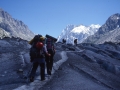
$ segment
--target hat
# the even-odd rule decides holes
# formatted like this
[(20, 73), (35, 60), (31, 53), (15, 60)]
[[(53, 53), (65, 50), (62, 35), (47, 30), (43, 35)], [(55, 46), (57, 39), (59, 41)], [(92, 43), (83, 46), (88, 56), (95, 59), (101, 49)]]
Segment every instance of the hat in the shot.
[(41, 39), (42, 41), (45, 40), (45, 37), (40, 37), (40, 41)]

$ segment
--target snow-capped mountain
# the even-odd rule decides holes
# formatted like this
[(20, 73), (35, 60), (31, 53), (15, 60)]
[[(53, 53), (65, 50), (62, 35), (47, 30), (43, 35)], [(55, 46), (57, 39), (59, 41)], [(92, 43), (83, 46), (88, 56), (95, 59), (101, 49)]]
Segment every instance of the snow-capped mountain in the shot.
[(93, 35), (88, 37), (87, 39), (82, 42), (86, 43), (90, 43), (101, 44), (105, 42), (120, 42), (120, 14), (119, 13), (115, 13), (117, 14), (112, 15), (107, 19), (105, 24), (101, 26), (97, 32)]
[(18, 37), (25, 40), (29, 40), (33, 38), (34, 37), (34, 33), (28, 29), (30, 28), (26, 27), (28, 26), (26, 25), (21, 21), (15, 19), (11, 17), (8, 13), (1, 9), (0, 10), (0, 38), (7, 37)]
[(74, 39), (78, 39), (78, 43), (80, 43), (84, 40), (89, 36), (95, 34), (93, 33), (97, 32), (98, 28), (99, 30), (100, 25), (98, 24), (96, 25), (92, 24), (89, 26), (79, 25), (77, 26), (73, 25), (69, 25), (64, 29), (63, 30), (61, 34), (58, 38), (58, 42), (62, 42), (62, 39), (65, 39), (66, 41), (66, 43), (72, 43), (73, 44)]

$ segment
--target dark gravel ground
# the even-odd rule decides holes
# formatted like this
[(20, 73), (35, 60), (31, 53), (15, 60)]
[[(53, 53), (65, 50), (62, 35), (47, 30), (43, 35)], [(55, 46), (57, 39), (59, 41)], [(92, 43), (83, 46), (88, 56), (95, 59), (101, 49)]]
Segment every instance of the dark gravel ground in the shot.
[(120, 85), (120, 78), (115, 75), (100, 68), (98, 64), (97, 66), (97, 63), (92, 63), (73, 53), (68, 53), (67, 56), (69, 57), (67, 61), (60, 66), (60, 69), (57, 70), (53, 76), (53, 79), (52, 79), (48, 82), (41, 88), (38, 90), (119, 90), (120, 88), (119, 83)]
[(61, 54), (60, 56), (61, 51), (57, 50), (55, 55), (54, 56), (54, 62), (56, 62), (61, 59)]
[[(0, 90), (13, 90), (13, 89), (23, 85), (26, 84), (26, 79), (22, 78), (25, 77), (23, 76), (27, 74), (31, 67), (31, 63), (28, 61), (30, 60), (28, 60), (24, 62), (29, 62), (29, 63), (25, 63), (27, 64), (23, 67), (22, 68), (23, 60), (21, 56), (22, 55), (28, 53), (29, 51), (30, 46), (27, 41), (23, 40), (15, 39), (14, 38), (10, 39), (11, 38), (7, 38), (5, 39), (0, 40), (0, 67), (1, 65), (0, 70)], [(54, 62), (57, 62), (60, 58), (61, 60), (60, 52), (61, 51), (56, 51), (56, 53), (54, 57)], [(20, 72), (17, 70), (22, 69), (23, 69), (23, 72)], [(37, 77), (39, 74), (39, 72), (37, 72), (36, 75)]]
[[(56, 53), (54, 57), (54, 62), (56, 62), (63, 58), (61, 58), (61, 51), (65, 51), (67, 52), (68, 60), (61, 65), (58, 70), (57, 69), (53, 75), (52, 74), (52, 79), (51, 79), (41, 88), (38, 89), (42, 90), (85, 90), (120, 90), (120, 80), (119, 76), (115, 75), (115, 74), (110, 72), (102, 66), (96, 62), (92, 61), (92, 59), (88, 58), (86, 58), (85, 53), (83, 57), (80, 52), (75, 52), (75, 47), (71, 46), (70, 47), (62, 44), (58, 44), (57, 46), (56, 44)], [(17, 41), (16, 39), (14, 40), (9, 39), (8, 42), (10, 43), (10, 47), (2, 46), (4, 47), (0, 48), (0, 67), (1, 65), (0, 72), (0, 90), (12, 90), (23, 85), (27, 85), (26, 79), (23, 79), (24, 75), (24, 73), (28, 73), (29, 70), (31, 66), (31, 63), (29, 63), (24, 67), (22, 68), (21, 66), (21, 65), (23, 62), (21, 57), (21, 53), (28, 53), (29, 47), (26, 48), (27, 44), (29, 46), (26, 41)], [(98, 53), (98, 48), (97, 49), (90, 46), (91, 47), (85, 47), (85, 44), (83, 48), (83, 49), (87, 49), (92, 51)], [(112, 54), (116, 54), (113, 56), (117, 57), (115, 58), (118, 62), (119, 58), (119, 52), (116, 52), (118, 53), (112, 51)], [(100, 55), (104, 51), (105, 56), (109, 56), (104, 50), (99, 50), (100, 51)], [(23, 69), (23, 73), (18, 71), (21, 67), (22, 69)], [(38, 73), (37, 71), (36, 76), (39, 76), (39, 72)], [(111, 53), (110, 49), (108, 52)], [(29, 61), (30, 60), (26, 61), (24, 62), (29, 62)], [(81, 47), (80, 45), (80, 47), (78, 46), (80, 49)], [(109, 64), (107, 61), (107, 65)], [(106, 67), (106, 62), (105, 65)]]
[[(2, 64), (1, 70), (0, 68), (1, 73), (0, 76), (1, 74), (0, 79), (1, 77), (0, 82), (0, 90), (13, 90), (13, 89), (21, 86), (27, 84), (27, 80), (22, 77), (24, 77), (22, 72), (17, 72), (17, 71), (20, 67), (20, 62), (15, 61), (12, 57), (10, 58), (4, 62), (0, 63)], [(56, 51), (56, 53), (54, 57), (54, 62), (56, 62), (61, 59), (60, 52), (62, 51)], [(27, 72), (28, 72), (31, 66), (32, 65), (26, 65), (28, 66), (24, 68), (26, 73)], [(16, 59), (16, 60), (20, 60), (19, 56), (17, 55), (15, 56), (13, 56), (15, 59), (16, 56)], [(39, 76), (39, 72), (38, 73), (37, 71), (36, 76)], [(14, 54), (10, 54), (12, 55), (16, 55)]]

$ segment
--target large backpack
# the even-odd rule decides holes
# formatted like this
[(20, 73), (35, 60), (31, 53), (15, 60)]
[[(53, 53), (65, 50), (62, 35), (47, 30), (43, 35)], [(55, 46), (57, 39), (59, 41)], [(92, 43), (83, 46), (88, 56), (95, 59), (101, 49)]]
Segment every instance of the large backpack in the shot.
[(41, 35), (36, 35), (33, 39), (32, 45), (30, 49), (30, 52), (29, 52), (31, 60), (33, 60), (35, 58), (44, 57), (44, 48), (42, 47), (43, 48), (38, 48), (37, 44), (39, 43), (43, 44), (42, 40), (41, 42), (40, 39)]
[[(36, 58), (44, 58), (45, 57), (44, 52), (44, 48), (43, 47), (39, 48), (35, 45), (37, 44), (33, 45), (30, 49), (30, 54), (31, 60), (35, 59)], [(39, 43), (39, 42), (38, 41), (38, 43)], [(41, 43), (42, 43), (42, 42), (41, 41)]]
[(51, 49), (54, 55), (55, 53), (54, 43), (58, 40), (57, 39), (47, 34), (46, 35), (46, 39), (47, 37), (46, 42), (46, 46), (48, 51), (51, 51)]

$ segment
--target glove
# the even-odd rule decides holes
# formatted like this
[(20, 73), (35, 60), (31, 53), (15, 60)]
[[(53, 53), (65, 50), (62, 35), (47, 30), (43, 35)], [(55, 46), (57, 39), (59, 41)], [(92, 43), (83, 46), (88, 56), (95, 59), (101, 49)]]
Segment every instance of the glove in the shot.
[(47, 52), (47, 56), (51, 57), (50, 56), (52, 55), (48, 53)]

